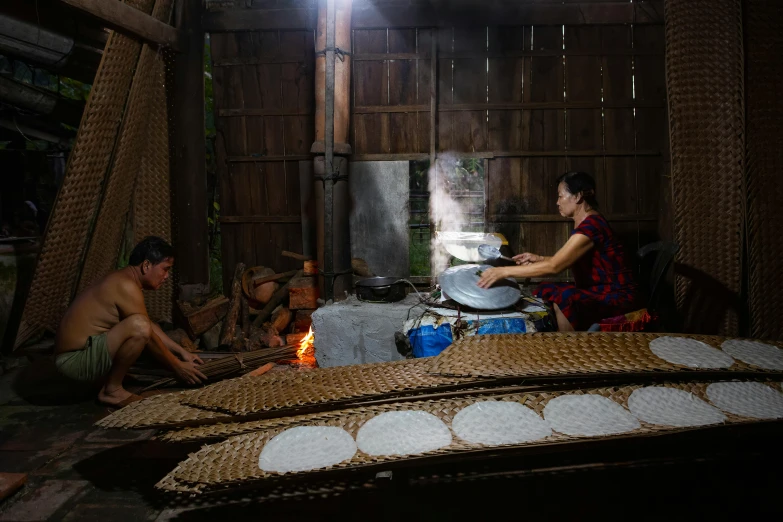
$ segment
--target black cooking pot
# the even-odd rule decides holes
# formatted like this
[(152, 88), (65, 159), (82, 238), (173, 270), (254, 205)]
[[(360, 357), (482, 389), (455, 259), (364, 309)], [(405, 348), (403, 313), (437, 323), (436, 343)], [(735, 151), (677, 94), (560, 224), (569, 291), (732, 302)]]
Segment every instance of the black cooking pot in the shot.
[(384, 302), (396, 302), (404, 299), (406, 295), (405, 288), (405, 283), (394, 277), (373, 277), (358, 281), (355, 285), (356, 295), (359, 300), (367, 302), (383, 303)]

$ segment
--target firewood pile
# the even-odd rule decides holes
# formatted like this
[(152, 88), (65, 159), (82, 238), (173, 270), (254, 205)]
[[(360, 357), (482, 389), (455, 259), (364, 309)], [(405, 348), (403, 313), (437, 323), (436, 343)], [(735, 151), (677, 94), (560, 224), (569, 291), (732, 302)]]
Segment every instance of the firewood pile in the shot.
[(183, 329), (191, 341), (199, 340), (201, 350), (212, 351), (246, 352), (266, 348), (298, 344), (311, 328), (311, 316), (317, 307), (318, 292), (317, 277), (317, 264), (306, 256), (284, 251), (283, 256), (293, 257), (303, 262), (302, 269), (278, 273), (267, 267), (260, 266), (247, 268), (243, 262), (236, 266), (233, 280), (228, 297), (220, 296), (211, 299), (177, 303), (177, 316), (175, 320)]
[[(311, 316), (318, 305), (317, 263), (308, 257), (298, 254), (284, 251), (282, 255), (302, 261), (302, 269), (278, 273), (267, 267), (258, 266), (247, 268), (243, 262), (236, 266), (229, 295), (208, 298), (200, 297), (190, 301), (178, 301), (175, 307), (174, 322), (178, 328), (167, 335), (189, 351), (197, 351), (206, 362), (200, 369), (212, 381), (255, 370), (265, 364), (283, 361), (300, 361), (306, 357), (300, 350), (300, 345), (311, 330)], [(150, 388), (173, 385), (175, 380), (169, 378), (156, 381)], [(315, 364), (311, 351), (306, 362)]]

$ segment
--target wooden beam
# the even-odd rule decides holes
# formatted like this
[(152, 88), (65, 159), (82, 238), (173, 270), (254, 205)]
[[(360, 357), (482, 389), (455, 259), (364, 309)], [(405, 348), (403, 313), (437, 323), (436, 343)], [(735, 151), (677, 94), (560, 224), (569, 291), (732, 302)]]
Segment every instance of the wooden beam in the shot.
[[(447, 104), (439, 104), (437, 108), (439, 112), (516, 110), (529, 109), (577, 109), (628, 108), (666, 108), (665, 100), (657, 101), (630, 100), (624, 101), (590, 102), (536, 102), (502, 103)], [(354, 114), (399, 113), (430, 112), (430, 104), (419, 104), (417, 105), (389, 105), (355, 106), (351, 109)], [(248, 115), (239, 113), (235, 115)]]
[(258, 154), (252, 154), (245, 156), (230, 156), (226, 158), (227, 162), (232, 163), (251, 162), (255, 163), (266, 162), (289, 161), (294, 161), (311, 160), (313, 155), (291, 155), (269, 156)]
[(182, 52), (185, 45), (183, 38), (175, 28), (156, 19), (118, 0), (60, 0), (60, 1), (100, 20), (108, 27), (153, 45), (161, 47), (167, 47)]
[[(494, 223), (532, 223), (536, 222), (541, 223), (566, 222), (571, 222), (572, 220), (561, 216), (558, 214), (494, 214), (489, 216), (489, 222)], [(634, 222), (639, 221), (654, 222), (658, 220), (658, 215), (636, 214), (618, 214), (612, 215), (610, 214), (605, 216), (606, 220), (610, 222)]]
[(663, 0), (651, 0), (631, 3), (605, 2), (560, 3), (524, 3), (520, 2), (490, 9), (469, 4), (457, 5), (452, 3), (447, 6), (437, 5), (433, 2), (408, 5), (392, 5), (380, 6), (367, 2), (354, 3), (352, 28), (357, 29), (365, 29), (395, 27), (446, 27), (459, 26), (474, 27), (478, 25), (501, 26), (544, 25), (587, 25), (610, 24), (663, 24), (664, 20)]
[(228, 10), (211, 11), (203, 14), (203, 24), (205, 32), (233, 32), (263, 30), (312, 30), (316, 28), (317, 16), (317, 9), (226, 9)]
[(247, 216), (221, 216), (219, 220), (222, 224), (236, 224), (259, 223), (289, 223), (294, 224), (301, 223), (301, 219), (300, 216), (287, 216), (265, 215), (249, 215)]
[(202, 0), (183, 0), (176, 3), (175, 19), (178, 28), (186, 37), (186, 52), (174, 56), (173, 73), (167, 85), (171, 112), (171, 183), (176, 188), (173, 201), (176, 227), (177, 270), (180, 288), (197, 293), (209, 288), (209, 241), (207, 220), (208, 214), (205, 138), (204, 92), (204, 64), (203, 60), (204, 34), (201, 24)]

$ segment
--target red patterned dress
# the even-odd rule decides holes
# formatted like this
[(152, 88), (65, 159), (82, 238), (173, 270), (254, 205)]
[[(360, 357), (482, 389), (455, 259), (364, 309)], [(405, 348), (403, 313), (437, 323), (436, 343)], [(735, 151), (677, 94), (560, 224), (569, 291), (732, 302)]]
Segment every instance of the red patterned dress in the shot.
[(556, 303), (566, 317), (576, 330), (586, 330), (593, 324), (603, 319), (624, 314), (638, 309), (638, 286), (622, 245), (603, 216), (597, 214), (586, 217), (579, 226), (573, 230), (572, 234), (582, 234), (592, 240), (594, 247), (575, 262), (571, 268), (574, 278), (574, 283), (542, 283), (534, 291), (534, 295), (546, 301)]

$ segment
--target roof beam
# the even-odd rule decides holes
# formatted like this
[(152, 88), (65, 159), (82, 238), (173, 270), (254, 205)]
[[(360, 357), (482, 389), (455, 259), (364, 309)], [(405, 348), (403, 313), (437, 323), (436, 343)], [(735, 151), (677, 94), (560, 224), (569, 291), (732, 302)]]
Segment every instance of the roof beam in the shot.
[(180, 52), (185, 48), (184, 40), (177, 29), (150, 16), (118, 0), (60, 0), (61, 2), (99, 19), (108, 27), (150, 44), (162, 47), (167, 47)]

